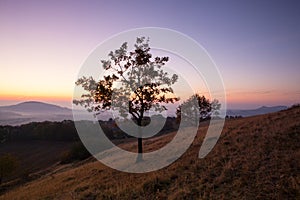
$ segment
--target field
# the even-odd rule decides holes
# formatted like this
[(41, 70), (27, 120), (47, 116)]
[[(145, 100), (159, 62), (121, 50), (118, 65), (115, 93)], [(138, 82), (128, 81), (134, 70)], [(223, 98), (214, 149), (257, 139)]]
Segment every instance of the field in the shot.
[[(198, 159), (198, 154), (207, 126), (200, 127), (197, 136), (192, 145), (184, 155), (174, 163), (167, 167), (158, 171), (144, 174), (133, 174), (116, 171), (107, 167), (91, 158), (81, 162), (67, 165), (58, 165), (46, 174), (22, 185), (16, 187), (2, 194), (1, 199), (279, 199), (300, 199), (300, 178), (299, 173), (300, 159), (300, 106), (287, 110), (265, 115), (227, 120), (220, 139), (212, 151), (203, 159)], [(159, 148), (171, 140), (176, 133), (173, 133), (154, 138), (145, 142), (145, 151), (151, 151)], [(134, 151), (136, 147), (136, 142), (121, 144), (122, 148)]]

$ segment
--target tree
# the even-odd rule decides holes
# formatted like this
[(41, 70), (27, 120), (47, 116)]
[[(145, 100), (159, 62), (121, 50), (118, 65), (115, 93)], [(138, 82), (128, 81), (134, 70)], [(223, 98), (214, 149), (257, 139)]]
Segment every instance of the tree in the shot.
[(7, 130), (3, 127), (1, 125), (0, 130), (0, 144), (6, 142), (7, 140)]
[[(178, 107), (176, 111), (177, 119), (179, 120), (181, 119), (181, 115), (185, 115), (187, 118), (191, 118), (191, 117), (188, 116), (193, 116), (192, 118), (195, 119), (200, 119), (198, 120), (203, 121), (209, 119), (213, 116), (215, 116), (219, 115), (219, 112), (221, 105), (218, 100), (213, 100), (212, 102), (204, 96), (200, 96), (199, 94), (195, 94), (185, 101)], [(187, 108), (183, 114), (182, 110), (182, 106), (183, 107)], [(197, 105), (193, 105), (192, 106), (193, 102), (197, 102)]]
[(10, 175), (17, 167), (17, 162), (14, 156), (13, 156), (9, 154), (5, 154), (1, 156), (0, 157), (0, 184), (1, 184), (4, 177)]
[[(132, 51), (128, 51), (127, 46), (127, 42), (123, 43), (119, 49), (112, 51), (108, 54), (109, 60), (101, 60), (101, 62), (106, 74), (101, 80), (97, 81), (92, 77), (87, 78), (83, 77), (77, 80), (76, 85), (81, 85), (87, 93), (83, 94), (80, 100), (74, 100), (73, 104), (84, 106), (88, 111), (95, 112), (98, 114), (110, 109), (117, 109), (120, 115), (125, 118), (130, 114), (131, 118), (136, 122), (138, 126), (142, 126), (142, 122), (145, 117), (144, 113), (152, 108), (156, 111), (161, 112), (167, 109), (162, 103), (173, 103), (178, 100), (174, 95), (173, 90), (171, 86), (177, 81), (178, 75), (174, 74), (171, 76), (163, 70), (163, 68), (170, 58), (166, 57), (157, 57), (153, 58), (150, 52), (149, 39), (142, 37), (136, 39), (136, 42)], [(143, 148), (142, 143), (142, 135), (139, 135), (138, 140), (138, 151), (139, 155), (136, 161), (141, 161), (142, 159)]]

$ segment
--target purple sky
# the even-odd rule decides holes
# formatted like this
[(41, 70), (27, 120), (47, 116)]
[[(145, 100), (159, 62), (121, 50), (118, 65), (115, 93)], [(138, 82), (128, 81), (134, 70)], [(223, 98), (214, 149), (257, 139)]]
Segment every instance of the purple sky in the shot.
[(173, 29), (192, 37), (206, 49), (217, 65), (223, 77), (228, 96), (228, 108), (251, 108), (263, 105), (289, 105), (300, 102), (299, 76), (300, 72), (300, 1), (65, 1), (10, 1), (0, 0), (0, 92), (1, 105), (27, 100), (41, 100), (51, 102), (56, 102), (61, 105), (69, 106), (77, 73), (83, 61), (96, 46), (109, 37), (122, 31), (134, 28), (154, 26)]

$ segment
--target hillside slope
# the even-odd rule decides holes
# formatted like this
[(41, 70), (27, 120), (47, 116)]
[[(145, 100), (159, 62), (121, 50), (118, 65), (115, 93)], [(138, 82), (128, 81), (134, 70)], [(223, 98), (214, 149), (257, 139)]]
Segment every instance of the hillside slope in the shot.
[[(299, 167), (300, 149), (300, 106), (295, 108), (275, 113), (253, 117), (227, 120), (220, 139), (210, 154), (202, 160), (197, 158), (206, 127), (199, 128), (198, 134), (193, 144), (181, 158), (171, 165), (159, 171), (143, 174), (132, 174), (120, 172), (109, 168), (92, 159), (79, 166), (66, 168), (57, 172), (53, 171), (51, 175), (47, 175), (3, 194), (0, 199), (299, 199), (300, 183)], [(175, 133), (145, 141), (145, 151), (151, 151), (160, 147), (172, 139)], [(124, 144), (123, 148), (135, 150), (137, 144)]]

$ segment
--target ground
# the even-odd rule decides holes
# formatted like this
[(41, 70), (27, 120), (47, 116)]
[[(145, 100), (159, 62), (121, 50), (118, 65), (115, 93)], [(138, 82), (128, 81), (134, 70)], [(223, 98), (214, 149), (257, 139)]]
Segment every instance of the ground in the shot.
[[(48, 173), (36, 179), (4, 193), (0, 199), (300, 199), (300, 181), (299, 170), (300, 146), (300, 107), (295, 108), (270, 114), (252, 117), (227, 120), (221, 136), (213, 150), (203, 159), (198, 159), (198, 154), (207, 126), (200, 127), (197, 136), (192, 145), (182, 157), (169, 166), (158, 171), (142, 174), (135, 174), (120, 172), (109, 168), (91, 158), (79, 163), (57, 167)], [(172, 133), (144, 142), (145, 150), (150, 151), (157, 149), (171, 140), (176, 133)], [(134, 151), (136, 147), (136, 141), (131, 143), (121, 144), (122, 148)]]

